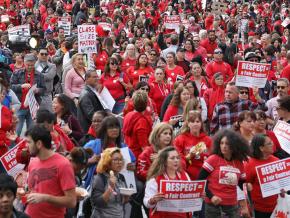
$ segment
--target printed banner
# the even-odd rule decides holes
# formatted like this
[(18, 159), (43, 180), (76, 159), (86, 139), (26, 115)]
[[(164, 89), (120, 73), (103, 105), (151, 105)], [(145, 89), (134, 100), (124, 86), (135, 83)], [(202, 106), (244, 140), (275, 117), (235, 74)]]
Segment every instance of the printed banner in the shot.
[(20, 144), (23, 143), (25, 143), (25, 140), (23, 140), (20, 142), (14, 147), (6, 153), (0, 158), (2, 164), (4, 168), (7, 172), (10, 175), (14, 177), (21, 171), (24, 169), (25, 165), (23, 164), (19, 164), (16, 159), (16, 153)]
[(165, 16), (164, 20), (164, 24), (167, 29), (179, 29), (180, 21), (180, 16), (178, 15), (172, 15), (170, 16)]
[(70, 36), (71, 34), (71, 17), (69, 16), (65, 17), (59, 17), (58, 20), (58, 27), (62, 27), (64, 30), (64, 35), (66, 36)]
[(96, 42), (96, 26), (94, 25), (79, 25), (78, 28), (78, 52), (81, 53), (97, 53)]
[(227, 5), (229, 4), (225, 3), (216, 1), (217, 2), (213, 2), (211, 6), (212, 11), (211, 12), (217, 15), (224, 14), (225, 14), (225, 13), (227, 9)]
[(37, 103), (34, 93), (35, 88), (36, 90), (36, 83), (35, 85), (31, 87), (26, 96), (26, 98), (24, 102), (25, 107), (26, 106), (29, 106), (30, 111), (32, 119), (34, 120), (36, 117), (37, 112), (39, 108), (39, 106), (38, 101)]
[(111, 31), (112, 27), (112, 24), (104, 22), (99, 22), (98, 25), (100, 25), (104, 31)]
[(281, 189), (290, 190), (290, 158), (280, 160), (267, 164), (256, 167), (256, 171), (258, 176), (259, 182), (260, 185), (263, 198), (274, 195), (280, 193)]
[(8, 29), (8, 37), (10, 41), (15, 41), (16, 39), (16, 38), (20, 37), (25, 38), (30, 37), (30, 29), (28, 24), (26, 25), (22, 25), (13, 27)]
[(133, 192), (136, 193), (137, 193), (136, 183), (135, 179), (135, 175), (133, 171), (130, 171), (126, 168), (128, 163), (131, 163), (131, 159), (128, 147), (125, 147), (120, 149), (123, 157), (125, 161), (124, 166), (120, 173), (125, 177), (126, 183), (128, 188), (136, 190)]
[(290, 153), (290, 124), (287, 123), (283, 121), (279, 120), (275, 126), (273, 130), (280, 144), (282, 149), (285, 150), (289, 155)]
[(251, 88), (255, 87), (260, 88), (264, 88), (266, 83), (270, 68), (270, 64), (264, 64), (253, 62), (244, 61), (240, 61), (239, 60), (238, 65), (236, 80), (236, 86), (239, 86)]
[(204, 192), (206, 182), (205, 180), (195, 181), (168, 180), (160, 180), (160, 192), (165, 195), (165, 199), (157, 203), (157, 211), (179, 212), (186, 213), (184, 212), (200, 211), (202, 206), (203, 198), (202, 200), (202, 195)]

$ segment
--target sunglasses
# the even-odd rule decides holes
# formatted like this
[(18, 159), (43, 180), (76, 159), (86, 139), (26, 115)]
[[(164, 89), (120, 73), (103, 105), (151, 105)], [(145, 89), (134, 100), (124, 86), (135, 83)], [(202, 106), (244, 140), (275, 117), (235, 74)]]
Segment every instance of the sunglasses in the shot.
[(40, 53), (41, 56), (47, 56), (49, 54), (47, 53)]
[(114, 62), (110, 62), (111, 65), (118, 65), (118, 63)]
[(141, 90), (149, 92), (149, 88), (142, 88), (144, 87), (140, 88)]
[(214, 52), (214, 54), (223, 54), (223, 52), (221, 51), (218, 51)]
[(248, 96), (248, 91), (240, 91), (240, 95), (241, 93), (242, 95), (247, 94)]
[(285, 86), (277, 86), (277, 89), (285, 89), (287, 87)]
[(150, 55), (154, 56), (158, 55), (156, 53), (151, 53)]

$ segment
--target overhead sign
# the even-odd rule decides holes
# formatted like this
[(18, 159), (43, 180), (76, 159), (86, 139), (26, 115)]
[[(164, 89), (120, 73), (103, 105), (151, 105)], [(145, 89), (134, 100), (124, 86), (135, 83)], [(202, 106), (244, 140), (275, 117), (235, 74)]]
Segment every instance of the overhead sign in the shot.
[(87, 54), (90, 53), (97, 53), (96, 40), (96, 26), (94, 25), (79, 25), (78, 28), (78, 52)]
[(10, 41), (14, 41), (19, 37), (25, 38), (30, 37), (30, 29), (28, 24), (24, 25), (22, 25), (13, 27), (8, 29), (8, 37)]
[(64, 35), (66, 36), (70, 36), (71, 34), (71, 17), (69, 16), (65, 17), (59, 17), (58, 20), (58, 27), (62, 27), (64, 30)]

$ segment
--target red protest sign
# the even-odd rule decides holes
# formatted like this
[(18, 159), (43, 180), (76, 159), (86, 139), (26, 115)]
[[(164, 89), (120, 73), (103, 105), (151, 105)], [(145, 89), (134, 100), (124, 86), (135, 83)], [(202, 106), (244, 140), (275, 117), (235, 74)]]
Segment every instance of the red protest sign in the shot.
[(263, 64), (254, 62), (244, 61), (239, 61), (238, 64), (236, 80), (236, 86), (248, 87), (251, 88), (255, 87), (260, 88), (264, 88), (266, 83), (270, 68), (271, 64)]
[(164, 24), (167, 29), (178, 29), (180, 24), (180, 16), (178, 15), (172, 15), (170, 16), (165, 16), (164, 20)]
[(206, 181), (202, 180), (198, 181), (192, 181), (172, 180), (160, 180), (160, 192), (165, 195), (165, 200), (159, 202), (157, 206), (158, 211), (181, 212), (188, 212), (197, 211), (201, 210), (202, 202), (202, 196), (205, 187)]
[(2, 164), (4, 168), (7, 172), (9, 175), (13, 176), (13, 177), (17, 175), (17, 173), (21, 171), (25, 166), (24, 164), (19, 164), (16, 159), (16, 153), (20, 144), (23, 143), (25, 143), (25, 140), (23, 140), (14, 147), (3, 155), (0, 159)]
[(275, 126), (273, 130), (281, 146), (281, 148), (289, 154), (290, 154), (290, 124), (287, 123), (287, 122), (279, 120)]
[(261, 189), (262, 195), (264, 198), (270, 196), (280, 193), (281, 189), (289, 190), (290, 188), (290, 158), (280, 160), (267, 164), (256, 167), (256, 171), (258, 176), (259, 182)]

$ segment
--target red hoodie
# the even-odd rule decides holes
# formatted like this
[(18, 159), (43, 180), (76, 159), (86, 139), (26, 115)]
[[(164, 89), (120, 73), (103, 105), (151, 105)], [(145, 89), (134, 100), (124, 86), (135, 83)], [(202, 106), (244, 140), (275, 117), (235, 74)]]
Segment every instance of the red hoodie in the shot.
[[(188, 133), (183, 133), (176, 137), (174, 141), (174, 145), (179, 153), (180, 153), (182, 165), (191, 178), (192, 180), (196, 180), (202, 167), (204, 161), (210, 154), (212, 142), (211, 138), (204, 133), (202, 133), (198, 136), (193, 136), (192, 134)], [(190, 162), (186, 160), (186, 156), (189, 152), (192, 147), (197, 145), (197, 144), (201, 142), (204, 142), (207, 148), (206, 152), (196, 156), (192, 158)]]
[(155, 153), (153, 146), (149, 146), (148, 148), (147, 146), (139, 156), (137, 164), (137, 176), (141, 181), (146, 182), (147, 173), (150, 167), (152, 162), (150, 158), (151, 155)]
[(125, 141), (128, 146), (132, 151), (138, 160), (138, 156), (142, 153), (146, 146), (150, 146), (148, 139), (152, 129), (152, 121), (148, 116), (142, 115), (144, 114), (136, 111), (132, 111), (127, 114), (124, 118), (123, 133), (124, 133)]
[(212, 88), (206, 89), (203, 95), (204, 100), (205, 100), (208, 110), (208, 116), (209, 122), (212, 118), (213, 112), (216, 105), (217, 104), (224, 101), (224, 97), (225, 87), (223, 86), (217, 86), (213, 77), (211, 81)]

